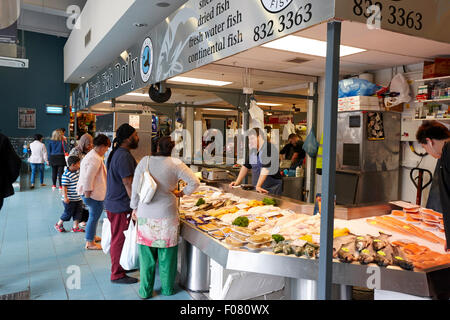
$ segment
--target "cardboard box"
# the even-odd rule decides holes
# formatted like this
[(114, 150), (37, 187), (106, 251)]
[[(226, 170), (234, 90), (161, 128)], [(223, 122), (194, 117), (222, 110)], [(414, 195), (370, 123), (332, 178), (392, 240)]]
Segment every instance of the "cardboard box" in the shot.
[(429, 62), (425, 61), (424, 63), (423, 74), (423, 78), (425, 79), (438, 77), (449, 76), (450, 74), (450, 58), (435, 58), (435, 62)]
[(379, 106), (378, 104), (374, 106), (360, 105), (356, 105), (348, 107), (347, 111), (381, 111)]
[(352, 106), (362, 105), (367, 106), (379, 106), (378, 97), (368, 96), (355, 96), (353, 97), (348, 97), (347, 100), (351, 107)]

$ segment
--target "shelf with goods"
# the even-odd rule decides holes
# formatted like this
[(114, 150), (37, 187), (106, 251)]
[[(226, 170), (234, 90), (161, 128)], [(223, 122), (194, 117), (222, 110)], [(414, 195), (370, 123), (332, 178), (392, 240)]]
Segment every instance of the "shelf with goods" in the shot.
[(450, 81), (450, 75), (448, 76), (436, 77), (434, 78), (420, 79), (415, 80), (415, 82), (429, 82), (438, 81), (442, 81), (447, 80), (445, 81)]

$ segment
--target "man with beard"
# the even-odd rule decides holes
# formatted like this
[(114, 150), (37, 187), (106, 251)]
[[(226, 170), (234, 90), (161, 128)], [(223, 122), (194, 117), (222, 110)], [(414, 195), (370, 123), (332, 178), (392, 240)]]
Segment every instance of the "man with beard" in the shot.
[(291, 134), (288, 138), (289, 143), (285, 145), (285, 146), (280, 152), (281, 155), (287, 160), (291, 160), (291, 168), (294, 169), (298, 166), (302, 165), (303, 161), (306, 156), (306, 152), (302, 149), (303, 143), (300, 137), (296, 134)]
[(111, 269), (111, 282), (116, 283), (129, 284), (137, 282), (137, 279), (127, 276), (125, 271), (120, 264), (120, 258), (125, 238), (124, 233), (128, 228), (130, 221), (132, 210), (130, 207), (130, 202), (134, 172), (137, 165), (136, 161), (129, 151), (138, 147), (139, 138), (135, 129), (126, 123), (117, 128), (116, 137), (113, 143), (113, 148), (107, 162), (107, 188), (106, 197), (104, 203), (108, 218), (111, 224), (111, 238), (110, 253), (112, 266)]

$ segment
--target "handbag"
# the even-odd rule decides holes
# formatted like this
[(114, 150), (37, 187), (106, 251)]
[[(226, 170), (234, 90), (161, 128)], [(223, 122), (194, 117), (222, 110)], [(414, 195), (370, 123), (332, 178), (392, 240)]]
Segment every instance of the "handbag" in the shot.
[(147, 157), (147, 163), (146, 168), (144, 172), (141, 176), (139, 192), (138, 192), (140, 200), (140, 202), (146, 204), (150, 203), (153, 198), (155, 193), (156, 193), (157, 185), (155, 181), (151, 175), (148, 169), (149, 165), (149, 157)]
[(69, 157), (69, 153), (66, 152), (64, 146), (64, 142), (63, 140), (61, 141), (64, 154), (66, 163), (66, 165)]

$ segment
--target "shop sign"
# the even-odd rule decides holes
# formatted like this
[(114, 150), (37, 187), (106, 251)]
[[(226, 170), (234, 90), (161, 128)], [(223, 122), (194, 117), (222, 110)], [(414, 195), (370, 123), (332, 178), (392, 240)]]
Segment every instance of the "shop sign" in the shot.
[[(334, 17), (334, 0), (289, 0), (277, 1), (257, 0), (253, 1), (231, 0), (190, 0), (157, 26), (144, 38), (129, 50), (127, 59), (118, 58), (111, 64), (74, 92), (72, 102), (79, 110), (151, 84), (156, 83), (238, 53), (320, 23)], [(86, 86), (90, 96), (86, 97)]]
[(336, 0), (336, 17), (341, 19), (366, 23), (370, 27), (377, 22), (379, 28), (399, 33), (447, 43), (450, 43), (450, 0), (347, 0)]
[(36, 109), (28, 108), (18, 108), (18, 129), (36, 129)]
[(136, 129), (140, 129), (140, 116), (138, 115), (129, 115), (129, 125)]

